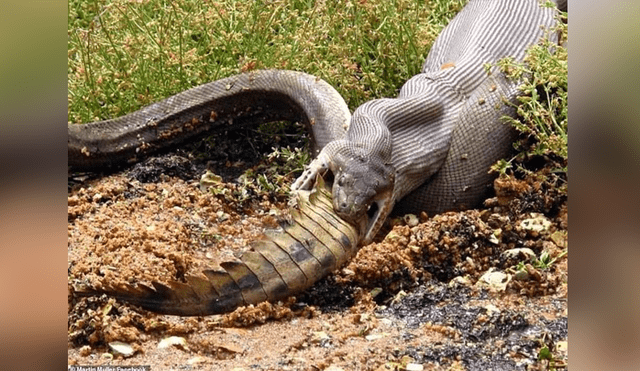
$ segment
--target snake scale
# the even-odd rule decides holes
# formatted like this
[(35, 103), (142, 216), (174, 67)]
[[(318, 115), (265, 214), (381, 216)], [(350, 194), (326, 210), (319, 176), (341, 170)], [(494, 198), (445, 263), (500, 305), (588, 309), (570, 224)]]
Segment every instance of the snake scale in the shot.
[[(220, 270), (206, 270), (203, 277), (187, 277), (187, 282), (154, 283), (152, 288), (143, 285), (79, 290), (81, 296), (104, 292), (161, 313), (184, 315), (201, 315), (229, 311), (240, 305), (279, 299), (303, 290), (347, 261), (356, 252), (356, 246), (370, 243), (390, 213), (437, 213), (477, 206), (486, 196), (494, 177), (487, 171), (493, 163), (509, 154), (516, 132), (500, 118), (515, 115), (519, 82), (506, 78), (494, 64), (506, 56), (522, 62), (527, 48), (543, 37), (556, 37), (545, 31), (555, 25), (557, 10), (534, 0), (471, 0), (444, 29), (433, 44), (420, 73), (409, 79), (401, 88), (398, 97), (371, 100), (358, 107), (352, 115), (339, 93), (323, 80), (301, 72), (281, 70), (263, 70), (233, 76), (193, 88), (120, 118), (81, 125), (68, 125), (68, 159), (71, 169), (94, 170), (136, 161), (155, 151), (201, 137), (218, 128), (285, 120), (302, 122), (309, 129), (315, 158), (291, 187), (305, 201), (298, 207), (294, 224), (260, 242), (238, 262), (225, 263)], [(331, 191), (325, 191), (322, 176), (332, 183)], [(566, 11), (566, 2), (560, 1), (557, 7)]]

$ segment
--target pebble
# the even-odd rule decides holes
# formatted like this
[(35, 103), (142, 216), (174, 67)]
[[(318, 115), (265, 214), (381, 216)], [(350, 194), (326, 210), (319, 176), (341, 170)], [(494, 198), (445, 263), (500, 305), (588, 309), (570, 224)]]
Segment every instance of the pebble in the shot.
[(500, 271), (496, 271), (492, 266), (485, 274), (483, 274), (477, 284), (482, 285), (486, 285), (490, 290), (497, 291), (504, 291), (511, 279), (511, 275), (505, 273)]
[(327, 333), (323, 331), (318, 331), (320, 332), (313, 332), (312, 336), (311, 343), (318, 344), (323, 344), (329, 341), (330, 337)]
[(189, 350), (186, 339), (182, 337), (175, 336), (172, 336), (165, 338), (160, 341), (157, 346), (158, 349), (164, 349), (169, 347), (173, 345), (179, 348), (187, 351)]
[(516, 258), (520, 256), (522, 256), (525, 258), (530, 259), (534, 259), (536, 256), (533, 250), (532, 250), (528, 248), (513, 248), (515, 249), (510, 249), (503, 252), (502, 254), (507, 257), (510, 258)]
[(365, 336), (365, 339), (368, 341), (372, 341), (383, 338), (384, 336), (384, 334), (373, 334)]
[(113, 351), (126, 357), (133, 355), (135, 351), (131, 345), (123, 342), (115, 341), (116, 342), (111, 342), (108, 344), (109, 346)]
[(523, 220), (519, 223), (521, 228), (528, 231), (539, 232), (546, 230), (550, 227), (551, 223), (544, 215), (537, 213), (531, 213), (531, 218)]
[(191, 358), (188, 360), (187, 359), (187, 364), (192, 365), (206, 362), (207, 360), (207, 358), (201, 356), (198, 356)]
[(84, 345), (86, 346), (82, 346), (79, 350), (79, 352), (81, 356), (86, 357), (91, 354), (91, 347), (88, 345)]
[(416, 215), (412, 214), (406, 214), (403, 218), (404, 222), (410, 227), (413, 227), (418, 225), (419, 223), (419, 221)]

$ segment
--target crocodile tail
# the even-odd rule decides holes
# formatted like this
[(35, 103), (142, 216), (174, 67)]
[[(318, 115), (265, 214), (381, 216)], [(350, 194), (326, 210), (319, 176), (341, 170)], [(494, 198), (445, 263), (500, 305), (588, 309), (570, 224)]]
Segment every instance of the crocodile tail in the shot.
[(186, 316), (199, 316), (230, 312), (240, 306), (269, 301), (274, 302), (299, 293), (348, 262), (358, 249), (359, 235), (355, 228), (337, 216), (333, 210), (330, 189), (319, 176), (315, 190), (309, 191), (298, 191), (295, 195), (296, 205), (291, 207), (292, 222), (279, 230), (266, 232), (260, 239), (252, 243), (252, 249), (241, 256), (238, 261), (228, 261), (220, 264), (221, 269), (204, 270), (200, 275), (189, 275), (184, 278), (186, 282), (172, 281), (165, 283), (154, 282), (149, 286), (139, 283), (135, 285), (123, 284), (75, 288), (78, 296), (92, 296), (104, 294), (157, 313)]

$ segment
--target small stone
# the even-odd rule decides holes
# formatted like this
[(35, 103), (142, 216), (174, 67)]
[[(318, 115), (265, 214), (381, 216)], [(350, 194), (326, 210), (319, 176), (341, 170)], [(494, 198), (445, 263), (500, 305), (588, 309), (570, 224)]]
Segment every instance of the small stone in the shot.
[(217, 185), (221, 183), (222, 181), (222, 177), (218, 175), (215, 174), (209, 170), (207, 170), (206, 173), (201, 176), (200, 183), (200, 188), (202, 192), (206, 192), (208, 188), (208, 187)]
[(84, 357), (86, 357), (91, 354), (91, 347), (88, 345), (84, 345), (86, 346), (82, 346), (79, 350), (79, 354)]
[(471, 286), (471, 281), (468, 276), (456, 276), (450, 281), (449, 286), (450, 287), (454, 287), (457, 285), (465, 286), (467, 287)]
[(186, 339), (182, 337), (174, 336), (170, 336), (160, 341), (157, 347), (159, 349), (163, 349), (167, 348), (172, 345), (184, 350), (188, 351), (189, 350)]
[(406, 214), (403, 218), (404, 222), (410, 227), (413, 227), (418, 225), (419, 223), (419, 221), (416, 215), (412, 214)]
[(191, 365), (203, 363), (207, 361), (207, 358), (201, 356), (198, 356), (191, 358), (188, 360), (187, 359), (187, 364)]
[(532, 279), (540, 283), (543, 279), (541, 272), (530, 264), (526, 263), (528, 264), (525, 264), (525, 268), (531, 279)]
[(389, 232), (385, 238), (386, 243), (387, 242), (393, 242), (398, 240), (402, 237), (400, 235), (393, 231)]
[(343, 268), (342, 273), (347, 276), (354, 276), (355, 274), (356, 273), (352, 270), (345, 268)]
[(220, 210), (216, 214), (218, 221), (222, 222), (229, 219), (230, 215)]
[(420, 364), (412, 363), (408, 363), (405, 368), (406, 370), (407, 371), (421, 371), (425, 368)]
[(498, 292), (501, 291), (505, 291), (507, 286), (511, 279), (511, 275), (503, 272), (497, 271), (496, 272), (492, 266), (485, 274), (483, 274), (477, 284), (481, 286), (486, 286), (489, 290)]
[(379, 287), (375, 287), (377, 288), (372, 289), (370, 293), (371, 297), (374, 298), (378, 295), (383, 291), (383, 289)]
[(567, 235), (566, 231), (556, 231), (550, 235), (550, 239), (559, 247), (562, 248), (566, 248), (567, 236)]
[(128, 357), (134, 354), (135, 352), (134, 348), (129, 344), (123, 342), (115, 341), (116, 342), (111, 342), (108, 344), (109, 346), (113, 351), (126, 357)]
[(470, 257), (466, 257), (465, 261), (466, 261), (468, 265), (472, 268), (475, 268), (475, 265), (473, 259)]
[(519, 270), (515, 272), (514, 277), (517, 280), (521, 281), (525, 281), (529, 279), (529, 275), (527, 271), (525, 270)]
[(312, 335), (310, 342), (312, 344), (316, 344), (322, 346), (320, 347), (324, 347), (328, 346), (328, 345), (331, 340), (330, 336), (325, 332), (323, 331), (319, 331), (317, 332), (313, 332)]
[(365, 339), (368, 341), (373, 341), (384, 337), (384, 334), (373, 334), (365, 336)]
[(490, 242), (496, 245), (499, 245), (500, 241), (499, 240), (496, 236), (495, 234), (491, 234), (489, 238), (489, 242)]
[(544, 215), (537, 213), (531, 213), (531, 218), (523, 220), (519, 223), (521, 228), (527, 231), (539, 232), (547, 230), (550, 227), (551, 223)]
[(243, 348), (237, 345), (228, 343), (226, 344), (220, 344), (216, 345), (217, 348), (225, 351), (229, 353), (243, 353)]
[(103, 196), (99, 193), (96, 193), (92, 198), (93, 202), (97, 202), (101, 200)]
[(502, 253), (505, 257), (510, 258), (517, 258), (520, 256), (524, 258), (525, 259), (533, 259), (536, 257), (534, 251), (528, 248), (513, 248), (515, 249), (510, 249), (505, 251)]

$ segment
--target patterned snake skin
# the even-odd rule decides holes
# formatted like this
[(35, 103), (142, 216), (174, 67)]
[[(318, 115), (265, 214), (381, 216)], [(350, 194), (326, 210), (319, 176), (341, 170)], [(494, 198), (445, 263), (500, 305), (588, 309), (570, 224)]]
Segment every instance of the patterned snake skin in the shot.
[[(555, 25), (557, 10), (541, 5), (538, 0), (471, 0), (441, 33), (433, 45), (420, 73), (406, 82), (397, 97), (372, 100), (357, 108), (352, 117), (341, 96), (324, 81), (300, 72), (271, 70), (238, 75), (194, 88), (120, 118), (82, 125), (69, 125), (68, 154), (69, 166), (79, 169), (95, 169), (134, 161), (156, 150), (191, 140), (217, 128), (279, 120), (300, 121), (309, 128), (317, 157), (294, 184), (292, 189), (312, 189), (317, 174), (330, 172), (334, 179), (332, 192), (334, 209), (344, 219), (358, 226), (364, 244), (369, 244), (392, 209), (399, 213), (426, 211), (430, 214), (476, 206), (486, 196), (493, 178), (487, 171), (494, 162), (508, 155), (514, 136), (513, 128), (501, 121), (502, 116), (515, 114), (515, 110), (504, 102), (516, 103), (519, 82), (507, 80), (495, 66), (488, 71), (485, 66), (508, 56), (521, 62), (527, 48), (546, 35), (544, 30)], [(560, 8), (566, 11), (566, 2), (562, 1)]]

